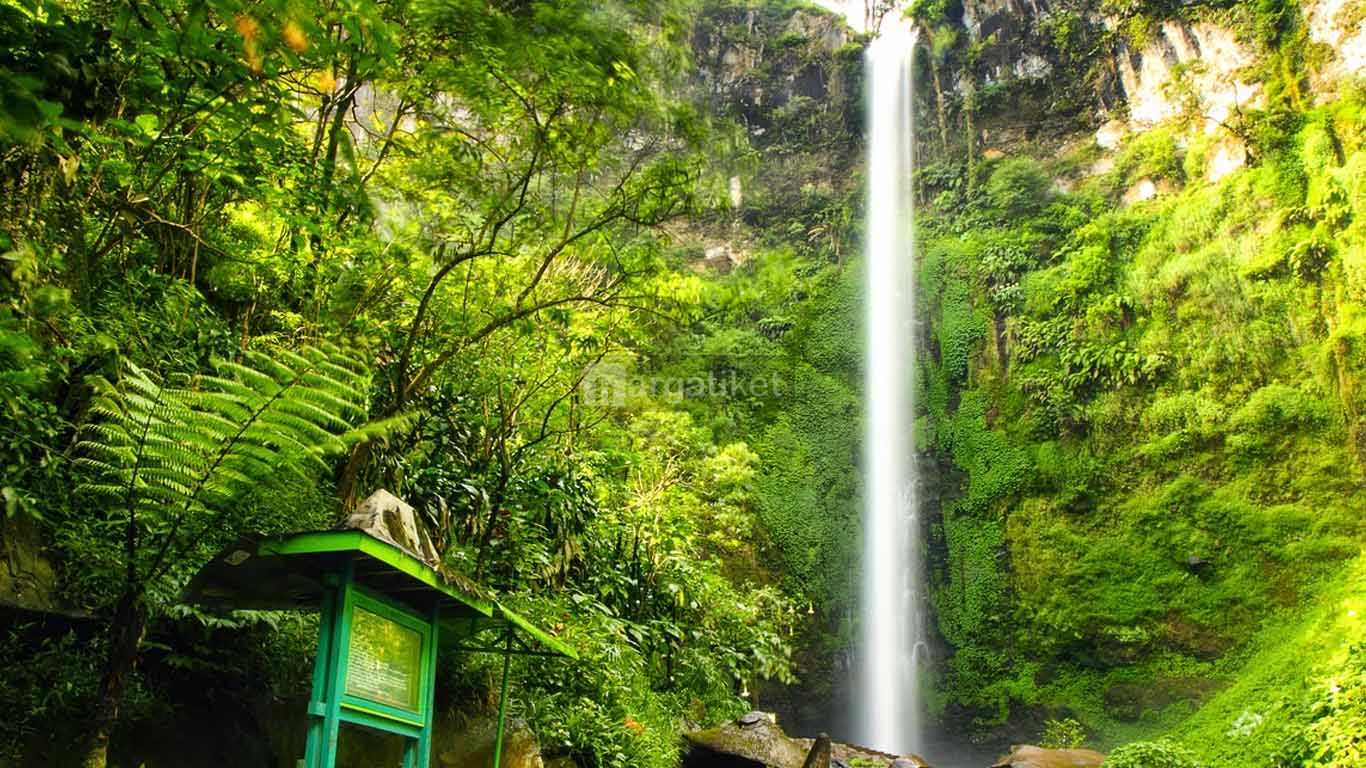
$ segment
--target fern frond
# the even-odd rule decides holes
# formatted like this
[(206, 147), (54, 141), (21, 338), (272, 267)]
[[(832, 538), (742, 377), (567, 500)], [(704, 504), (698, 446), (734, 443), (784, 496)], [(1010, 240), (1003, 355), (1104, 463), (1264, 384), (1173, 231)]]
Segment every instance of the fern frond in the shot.
[(299, 400), (316, 405), (321, 408), (331, 410), (340, 416), (359, 413), (364, 413), (355, 408), (353, 401), (347, 400), (348, 396), (360, 396), (360, 392), (352, 395), (334, 393), (320, 388), (302, 388), (297, 395)]
[(280, 411), (304, 420), (306, 420), (320, 428), (327, 426), (340, 426), (344, 428), (349, 425), (349, 421), (338, 414), (305, 399), (299, 398), (280, 403)]
[(219, 376), (205, 376), (200, 379), (201, 384), (207, 389), (216, 393), (237, 398), (244, 405), (259, 396), (259, 392), (238, 380), (232, 378)]
[(380, 439), (404, 430), (411, 426), (418, 416), (414, 412), (381, 419), (372, 420), (339, 436), (340, 440), (349, 445)]
[(242, 387), (251, 391), (250, 397), (269, 396), (274, 395), (284, 386), (275, 376), (262, 372), (241, 364), (226, 361), (219, 366), (219, 372), (240, 383)]
[(400, 419), (357, 427), (368, 411), (369, 378), (363, 363), (323, 345), (296, 350), (250, 351), (241, 362), (215, 361), (215, 372), (171, 387), (131, 364), (117, 383), (92, 379), (96, 396), (89, 411), (93, 420), (79, 432), (76, 464), (83, 477), (79, 488), (90, 497), (112, 505), (111, 517), (124, 516), (145, 531), (152, 554), (143, 553), (150, 575), (198, 545), (205, 535), (233, 534), (234, 514), (243, 495), (281, 471), (311, 479), (329, 468), (323, 457), (343, 451), (357, 440), (372, 439), (406, 423)]
[[(275, 433), (287, 436), (298, 441), (304, 450), (311, 450), (324, 445), (334, 438), (334, 434), (319, 424), (289, 412), (287, 407), (281, 406), (270, 413), (268, 418), (262, 418), (262, 432)], [(345, 420), (329, 420), (343, 430), (349, 426)]]
[(82, 487), (83, 492), (95, 497), (107, 499), (120, 499), (126, 494), (126, 487), (122, 485), (105, 483), (84, 483)]

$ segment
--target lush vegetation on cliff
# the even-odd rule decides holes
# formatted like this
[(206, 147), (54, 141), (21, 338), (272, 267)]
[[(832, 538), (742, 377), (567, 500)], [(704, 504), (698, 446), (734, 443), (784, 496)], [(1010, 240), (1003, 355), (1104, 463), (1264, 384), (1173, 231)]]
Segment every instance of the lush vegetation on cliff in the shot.
[[(1362, 315), (1365, 303), (1362, 93), (1349, 83), (1322, 105), (1310, 106), (1302, 85), (1312, 61), (1289, 62), (1281, 52), (1304, 42), (1303, 24), (1289, 19), (1280, 33), (1265, 27), (1260, 4), (1253, 17), (1223, 16), (1261, 48), (1268, 85), (1265, 105), (1237, 113), (1233, 124), (1210, 125), (1198, 111), (1130, 137), (1104, 163), (1090, 141), (1015, 145), (997, 159), (965, 163), (953, 155), (922, 170), (922, 287), (932, 306), (924, 372), (925, 444), (953, 480), (945, 492), (934, 597), (939, 628), (953, 653), (937, 685), (947, 715), (971, 717), (984, 733), (1034, 717), (1076, 717), (1098, 744), (1171, 733), (1208, 765), (1349, 765), (1360, 759), (1359, 658), (1366, 625), (1359, 608), (1363, 518)], [(1211, 181), (1209, 159), (1231, 140), (1245, 145), (1250, 166)]]

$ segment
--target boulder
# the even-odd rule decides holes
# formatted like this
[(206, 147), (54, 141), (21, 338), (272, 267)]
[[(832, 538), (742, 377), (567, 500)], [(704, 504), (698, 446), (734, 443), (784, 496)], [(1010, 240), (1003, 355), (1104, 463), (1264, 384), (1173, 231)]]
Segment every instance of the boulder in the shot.
[(1086, 749), (1047, 749), (1030, 745), (1018, 745), (1012, 747), (1011, 753), (998, 759), (990, 768), (1096, 768), (1104, 763), (1105, 756), (1101, 753)]
[(742, 715), (735, 722), (743, 728), (748, 728), (758, 725), (764, 721), (771, 723), (776, 723), (776, 718), (772, 713), (768, 713), (757, 711), (752, 711)]
[(1217, 181), (1247, 164), (1248, 154), (1246, 145), (1241, 139), (1234, 137), (1226, 137), (1211, 148), (1206, 165), (1205, 172), (1207, 180), (1211, 182)]
[(425, 531), (418, 521), (414, 508), (384, 489), (379, 489), (365, 499), (347, 519), (342, 527), (361, 530), (374, 537), (392, 544), (430, 565), (436, 565), (439, 559), (435, 549)]
[(831, 762), (831, 743), (830, 738), (826, 733), (821, 733), (817, 737), (804, 763), (802, 768), (830, 768)]
[(1160, 195), (1167, 194), (1175, 191), (1175, 187), (1170, 180), (1163, 178), (1155, 179), (1144, 177), (1135, 182), (1123, 195), (1122, 201), (1126, 206), (1152, 199)]
[(375, 538), (393, 545), (422, 561), (437, 571), (448, 585), (472, 597), (486, 601), (494, 600), (494, 596), (485, 588), (462, 573), (443, 564), (427, 531), (413, 507), (384, 489), (380, 489), (365, 498), (339, 528), (360, 530)]
[(1127, 133), (1127, 125), (1118, 119), (1111, 119), (1102, 125), (1095, 133), (1095, 140), (1097, 145), (1106, 150), (1113, 150), (1119, 147)]
[(734, 721), (715, 728), (692, 732), (684, 735), (690, 747), (685, 764), (694, 766), (725, 765), (785, 768), (802, 768), (810, 749), (803, 746), (799, 740), (788, 737), (768, 713), (751, 712)]
[(928, 768), (928, 764), (917, 755), (899, 756), (830, 740), (824, 733), (814, 740), (788, 737), (770, 713), (752, 712), (722, 726), (684, 734), (689, 747), (683, 765), (693, 768), (836, 768), (853, 765), (874, 765), (901, 768)]
[[(437, 737), (435, 764), (443, 768), (487, 768), (491, 765), (496, 735), (496, 720), (491, 717), (478, 717), (464, 723), (463, 727), (456, 728), (440, 733)], [(503, 747), (499, 768), (544, 768), (538, 740), (525, 722), (518, 720), (508, 721), (505, 728)]]

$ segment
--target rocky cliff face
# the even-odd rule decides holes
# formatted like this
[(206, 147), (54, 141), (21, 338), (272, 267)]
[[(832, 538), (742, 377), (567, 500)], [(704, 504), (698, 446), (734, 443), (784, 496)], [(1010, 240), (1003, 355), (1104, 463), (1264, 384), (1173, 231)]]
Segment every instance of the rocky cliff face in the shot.
[[(923, 54), (917, 58), (919, 137), (924, 170), (959, 183), (977, 167), (979, 183), (1010, 154), (1077, 158), (1075, 176), (1054, 180), (1057, 186), (1111, 173), (1145, 132), (1171, 146), (1171, 168), (1125, 174), (1115, 205), (1131, 205), (1215, 181), (1259, 159), (1256, 113), (1299, 112), (1333, 98), (1348, 80), (1366, 75), (1366, 11), (1358, 0), (1258, 4), (1224, 3), (1222, 9), (1173, 3), (1081, 0), (952, 0), (939, 5), (939, 16), (920, 20)], [(775, 222), (782, 207), (789, 220), (800, 218), (802, 210), (783, 197), (782, 171), (798, 158), (849, 172), (860, 164), (857, 58), (853, 55), (857, 34), (839, 35), (823, 18), (819, 32), (793, 26), (791, 15), (767, 22), (763, 10), (731, 16), (731, 36), (698, 38), (710, 95), (744, 119), (751, 141), (765, 153), (758, 175), (746, 181), (745, 216), (749, 222)], [(1208, 694), (1206, 678), (1192, 677), (1107, 687), (1103, 707), (1112, 717), (1135, 721), (1178, 700), (1197, 700)], [(844, 114), (843, 129), (818, 135), (839, 144), (838, 165), (804, 152), (796, 134), (777, 129), (788, 106), (828, 98), (822, 127), (841, 126), (832, 116)], [(817, 87), (822, 81), (796, 59), (784, 59), (783, 50), (822, 50), (844, 70), (838, 87)], [(932, 553), (932, 569), (971, 582), (963, 600), (976, 597), (976, 576), (962, 577), (967, 553), (943, 547)], [(1173, 619), (1171, 633), (1201, 659), (1216, 655), (1223, 649)], [(1013, 567), (1004, 550), (974, 541), (991, 570), (1008, 584)], [(797, 702), (768, 700), (798, 732), (813, 732), (820, 721), (804, 721)], [(841, 181), (810, 165), (801, 181), (827, 179), (838, 190)], [(1036, 736), (1039, 722), (1020, 723), (1017, 736)], [(831, 1), (856, 20), (859, 3)], [(812, 687), (804, 692), (831, 702), (830, 691)], [(985, 687), (994, 672), (987, 671), (972, 679)], [(764, 204), (751, 207), (750, 193), (765, 196)], [(1098, 663), (1119, 665), (1133, 661), (1102, 658)], [(1198, 570), (1204, 562), (1197, 558), (1182, 567)], [(825, 679), (839, 679), (832, 666), (824, 671)], [(989, 429), (997, 415), (993, 410), (984, 415)], [(1286, 14), (1265, 15), (1271, 4)], [(857, 193), (846, 180), (842, 189)]]
[(697, 69), (696, 84), (713, 114), (734, 118), (744, 127), (753, 146), (760, 150), (776, 149), (791, 155), (842, 143), (840, 158), (846, 158), (854, 146), (846, 140), (861, 120), (859, 90), (861, 44), (839, 16), (812, 8), (766, 5), (745, 8), (718, 4), (705, 7), (695, 23), (692, 44)]
[[(1113, 487), (1062, 480), (1042, 491), (996, 490), (1038, 482), (1052, 443), (1035, 457), (1010, 451), (1038, 440), (1030, 408), (1017, 408), (1019, 393), (1043, 380), (1022, 353), (1042, 316), (1062, 329), (1075, 349), (1122, 349), (1129, 339), (1167, 352), (1166, 340), (1131, 330), (1150, 320), (1182, 340), (1217, 337), (1191, 313), (1195, 269), (1240, 291), (1261, 291), (1268, 272), (1224, 266), (1308, 249), (1348, 271), (1362, 252), (1347, 229), (1353, 200), (1360, 97), (1365, 8), (1360, 2), (1221, 3), (1219, 8), (1186, 4), (966, 0), (920, 22), (928, 54), (920, 58), (924, 212), (941, 230), (926, 226), (923, 256), (943, 284), (932, 337), (973, 348), (972, 358), (957, 352), (944, 377), (961, 376), (961, 391), (950, 389), (933, 427), (950, 436), (935, 448), (971, 476), (960, 484), (971, 498), (943, 515), (931, 565), (947, 650), (946, 714), (995, 735), (1027, 737), (1068, 706), (1095, 729), (1154, 720), (1211, 698), (1222, 682), (1200, 667), (1245, 642), (1247, 632), (1230, 632), (1238, 613), (1222, 604), (1201, 615), (1158, 592), (1142, 600), (1119, 598), (1110, 614), (1092, 596), (1127, 589), (1139, 568), (1107, 570), (1113, 562), (1141, 562), (1151, 544), (1130, 521), (1100, 523), (1117, 508), (1146, 509), (1162, 482), (1144, 486), (1121, 460), (1128, 448), (1094, 437), (1107, 418), (1124, 419), (1158, 397), (1128, 383), (1104, 384), (1057, 399), (1059, 417), (1038, 434), (1080, 447), (1070, 459), (1115, 461)], [(1029, 217), (1007, 204), (1013, 194), (1065, 202), (1049, 188), (1098, 202), (1078, 220), (1102, 222), (1095, 252), (1069, 251), (1017, 222)], [(1118, 273), (1112, 336), (1041, 307), (1069, 301), (1066, 287), (1052, 276), (1081, 274), (1089, 263)], [(1229, 602), (1262, 600), (1262, 582), (1235, 583), (1230, 562), (1214, 577), (1208, 553), (1182, 550), (1163, 563), (1183, 582), (1229, 580), (1192, 589), (1193, 601), (1223, 591)], [(1162, 397), (1174, 386), (1209, 387), (1223, 371), (1183, 359), (1162, 380)], [(1015, 252), (1037, 278), (1023, 283), (1020, 306), (1000, 286), (1012, 278), (997, 259)], [(1058, 576), (1096, 548), (1131, 537), (1085, 577)], [(1180, 654), (1198, 671), (1135, 673), (1163, 653)], [(1286, 200), (1327, 212), (1321, 220), (1274, 219)], [(1200, 310), (1222, 319), (1243, 299), (1209, 292)], [(1238, 332), (1254, 323), (1277, 322), (1268, 304), (1251, 304)], [(1281, 375), (1292, 386), (1314, 391), (1314, 373), (1291, 366)], [(1341, 322), (1331, 301), (1312, 322), (1330, 331)], [(1056, 530), (1070, 530), (1056, 560), (1041, 555)], [(1162, 517), (1173, 525), (1201, 525), (1184, 505)], [(1184, 270), (1183, 283), (1137, 285), (1144, 277)], [(1337, 277), (1317, 261), (1307, 282), (1330, 286)], [(1161, 607), (1152, 621), (1121, 614), (1139, 604)], [(1209, 493), (1237, 493), (1226, 475), (1208, 479)], [(1190, 463), (1172, 458), (1153, 462), (1162, 471), (1188, 471)], [(1347, 490), (1313, 502), (1319, 508), (1352, 501)], [(1076, 633), (1049, 635), (1063, 614)], [(1285, 590), (1274, 598), (1286, 604), (1312, 600)], [(1067, 227), (1061, 215), (1043, 213), (1041, 225)], [(1274, 278), (1292, 286), (1303, 279), (1287, 268)], [(1037, 169), (1036, 193), (1025, 188), (1027, 167)], [(1053, 645), (1042, 652), (1023, 647), (1038, 637)], [(929, 89), (937, 66), (944, 99)], [(1243, 561), (1259, 556), (1251, 546), (1236, 549)], [(1287, 578), (1277, 565), (1268, 565), (1267, 578)], [(948, 140), (932, 139), (942, 119)], [(1209, 230), (1192, 235), (1202, 217)], [(1346, 406), (1349, 424), (1360, 410)], [(1234, 350), (1255, 346), (1241, 338)]]
[[(728, 139), (735, 152), (718, 151), (715, 168), (728, 176), (729, 209), (691, 220), (678, 233), (680, 241), (694, 243), (696, 270), (765, 269), (763, 259), (791, 259), (808, 275), (844, 261), (857, 249), (856, 210), (861, 203), (862, 123), (862, 50), (867, 39), (851, 29), (840, 15), (799, 3), (759, 2), (746, 4), (707, 2), (695, 21), (692, 40), (697, 71), (694, 83), (697, 94), (719, 125), (735, 125)], [(796, 645), (799, 686), (764, 685), (754, 690), (753, 704), (777, 710), (781, 720), (797, 735), (837, 728), (843, 711), (844, 649), (832, 646), (828, 638), (840, 635), (844, 612), (834, 598), (824, 607), (817, 599)], [(810, 489), (788, 489), (795, 495), (808, 494), (814, 504), (831, 504), (812, 514), (830, 520), (844, 520), (853, 502), (850, 494), (828, 492), (847, 480), (831, 472), (810, 480)], [(765, 332), (775, 338), (787, 333), (804, 310), (794, 309), (802, 301), (828, 301), (794, 290), (791, 313), (766, 320)], [(857, 338), (857, 319), (831, 318), (839, 349), (853, 346), (844, 339)], [(857, 360), (851, 353), (849, 369), (829, 370), (831, 393), (857, 377)], [(765, 453), (764, 460), (769, 467), (781, 466), (783, 457)], [(807, 584), (811, 594), (821, 594), (826, 585)], [(822, 449), (837, 457), (841, 447), (824, 444)], [(809, 405), (787, 403), (796, 414)], [(837, 470), (853, 475), (852, 461)], [(838, 418), (838, 413), (821, 411), (821, 418)], [(828, 580), (843, 583), (843, 576), (831, 575)], [(766, 443), (761, 435), (752, 444)]]
[(1325, 93), (1335, 89), (1344, 79), (1366, 73), (1366, 8), (1360, 0), (1320, 0), (1306, 4), (1305, 13), (1309, 39), (1315, 44), (1326, 47), (1331, 53), (1315, 75), (1315, 92)]
[[(1031, 85), (1047, 83), (1053, 99), (1040, 110), (1057, 118), (1088, 100), (1090, 109), (1080, 109), (1072, 115), (1082, 122), (1119, 119), (1139, 131), (1175, 117), (1194, 116), (1212, 127), (1227, 121), (1238, 109), (1255, 109), (1265, 105), (1265, 81), (1278, 73), (1266, 71), (1267, 52), (1258, 50), (1263, 23), (1246, 4), (1229, 4), (1223, 10), (1193, 11), (1175, 18), (1141, 15), (1148, 3), (1129, 3), (1121, 16), (1111, 11), (1120, 6), (1087, 0), (965, 0), (960, 5), (950, 3), (944, 21), (963, 38), (947, 62), (956, 72), (951, 90), (960, 97), (970, 78), (983, 84), (1028, 90)], [(1305, 32), (1291, 55), (1302, 57), (1308, 65), (1308, 85), (1316, 99), (1330, 98), (1345, 80), (1366, 74), (1366, 10), (1355, 0), (1316, 0), (1291, 7), (1300, 18), (1279, 23)], [(1039, 113), (1017, 116), (1027, 119)]]
[(732, 136), (730, 149), (718, 148), (715, 168), (728, 176), (729, 214), (692, 221), (677, 233), (682, 240), (694, 243), (700, 257), (693, 263), (697, 270), (726, 271), (746, 262), (758, 243), (774, 244), (792, 239), (797, 249), (806, 248), (808, 231), (821, 226), (821, 241), (842, 244), (848, 234), (845, 217), (838, 214), (852, 198), (853, 170), (861, 158), (859, 135), (862, 116), (860, 96), (862, 39), (837, 15), (809, 6), (773, 3), (750, 4), (706, 3), (695, 20), (691, 42), (696, 66), (693, 89), (708, 113), (735, 126), (743, 136)]
[(1127, 43), (1122, 45), (1116, 55), (1116, 64), (1129, 125), (1136, 129), (1143, 129), (1180, 116), (1187, 111), (1196, 111), (1211, 128), (1229, 119), (1233, 112), (1244, 107), (1258, 107), (1264, 103), (1263, 85), (1248, 76), (1247, 70), (1255, 61), (1253, 54), (1230, 30), (1208, 22), (1165, 21), (1160, 24), (1148, 43), (1137, 51)]
[[(921, 20), (923, 53), (919, 59), (921, 138), (925, 153), (963, 151), (971, 110), (975, 149), (1000, 151), (1023, 141), (1060, 141), (1093, 131), (1102, 149), (1114, 149), (1125, 136), (1178, 120), (1197, 133), (1235, 139), (1240, 112), (1266, 108), (1268, 80), (1280, 76), (1257, 38), (1255, 23), (1237, 8), (1174, 19), (1105, 13), (1111, 6), (1096, 0), (966, 0), (946, 4), (942, 18)], [(743, 125), (753, 146), (776, 157), (759, 162), (760, 174), (797, 164), (795, 158), (819, 156), (823, 162), (805, 167), (798, 184), (836, 188), (860, 161), (862, 35), (852, 29), (865, 4), (828, 0), (842, 15), (780, 4), (716, 5), (702, 10), (692, 39), (698, 66), (698, 84), (714, 113), (733, 116)], [(1306, 86), (1312, 99), (1330, 98), (1344, 81), (1366, 73), (1366, 11), (1355, 0), (1320, 0), (1298, 6), (1304, 50), (1295, 52), (1310, 61)], [(1245, 162), (1245, 151), (1233, 140), (1212, 154), (1210, 171), (1215, 178)], [(731, 195), (739, 208), (747, 186), (770, 190), (789, 185), (740, 176)], [(934, 142), (941, 111), (946, 137)], [(895, 12), (881, 23), (895, 23)]]
[[(1078, 158), (1076, 172), (1054, 179), (1058, 188), (1112, 171), (1136, 138), (1147, 132), (1170, 133), (1176, 158), (1174, 172), (1125, 179), (1117, 206), (1177, 193), (1198, 181), (1213, 181), (1257, 160), (1246, 117), (1287, 102), (1307, 105), (1332, 98), (1346, 78), (1364, 75), (1362, 3), (1340, 0), (1285, 4), (1296, 16), (1282, 21), (1273, 41), (1249, 4), (1228, 3), (1224, 9), (1185, 9), (1173, 17), (1160, 15), (1154, 2), (1129, 2), (1120, 15), (1105, 12), (1122, 4), (1083, 0), (949, 0), (937, 18), (920, 20), (923, 54), (917, 57), (919, 139), (923, 170), (960, 180), (977, 164), (979, 181), (1010, 154)], [(862, 160), (861, 48), (865, 38), (847, 25), (860, 19), (863, 2), (829, 1), (848, 18), (778, 3), (709, 6), (702, 11), (694, 31), (698, 91), (716, 115), (731, 117), (743, 128), (750, 164), (736, 164), (730, 178), (731, 215), (706, 232), (705, 269), (734, 267), (753, 241), (800, 244), (836, 213), (859, 209), (858, 171)], [(823, 647), (834, 627), (812, 627), (800, 651), (802, 687), (760, 689), (757, 703), (777, 710), (797, 734), (838, 727), (844, 683), (839, 652)], [(1111, 686), (1105, 706), (1133, 718), (1164, 706), (1162, 696), (1200, 697), (1204, 679), (1170, 681), (1151, 696), (1145, 687)], [(932, 570), (961, 573), (965, 553), (942, 547), (932, 554)], [(858, 248), (857, 223), (846, 222), (841, 241), (848, 251)], [(943, 489), (927, 495), (948, 498), (958, 480), (947, 463)], [(991, 558), (1008, 580), (1011, 566), (1003, 551)], [(1038, 722), (1029, 722), (1015, 736), (1036, 737)], [(955, 649), (941, 646), (934, 656), (945, 660)]]

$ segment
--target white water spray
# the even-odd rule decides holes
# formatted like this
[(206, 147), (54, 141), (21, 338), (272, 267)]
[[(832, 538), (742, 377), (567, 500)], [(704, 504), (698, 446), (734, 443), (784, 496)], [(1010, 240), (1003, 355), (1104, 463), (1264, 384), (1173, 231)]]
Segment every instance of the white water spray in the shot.
[(915, 415), (912, 381), (915, 364), (914, 228), (912, 199), (913, 143), (911, 104), (913, 89), (912, 62), (916, 33), (888, 18), (881, 35), (870, 44), (866, 55), (867, 141), (866, 302), (865, 401), (866, 405), (863, 576), (860, 623), (859, 738), (870, 747), (902, 754), (920, 749), (922, 708), (916, 671), (925, 650), (922, 577), (923, 570), (913, 426)]

